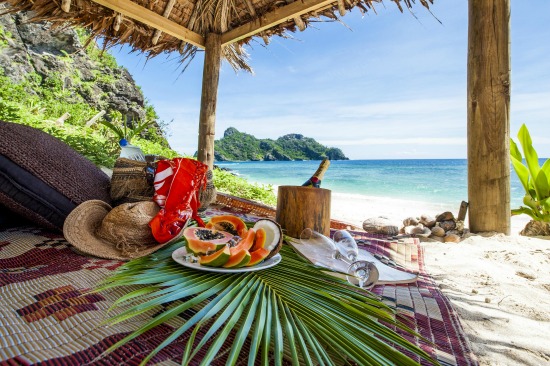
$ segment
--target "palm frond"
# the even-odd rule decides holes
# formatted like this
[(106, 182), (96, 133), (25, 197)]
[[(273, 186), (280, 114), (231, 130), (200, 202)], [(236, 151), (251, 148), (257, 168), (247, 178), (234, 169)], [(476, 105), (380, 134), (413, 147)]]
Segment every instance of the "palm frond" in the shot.
[[(401, 350), (406, 350), (433, 364), (438, 364), (425, 352), (389, 327), (396, 327), (418, 336), (396, 320), (394, 312), (377, 297), (369, 292), (362, 292), (345, 281), (325, 273), (325, 269), (309, 264), (285, 244), (281, 250), (283, 260), (277, 266), (257, 272), (229, 274), (196, 271), (179, 265), (171, 259), (171, 254), (182, 242), (167, 247), (148, 257), (132, 261), (119, 268), (117, 273), (105, 280), (98, 290), (102, 291), (119, 286), (142, 285), (141, 289), (133, 290), (112, 305), (116, 308), (123, 307), (122, 311), (109, 320), (115, 322), (126, 320), (166, 304), (174, 304), (107, 350), (112, 351), (149, 330), (177, 316), (185, 316), (186, 321), (144, 359), (142, 364), (146, 363), (157, 353), (186, 332), (192, 330), (182, 360), (182, 364), (197, 363), (208, 365), (223, 357), (228, 365), (235, 365), (243, 356), (243, 346), (248, 350), (248, 364), (279, 365), (286, 359), (300, 365), (327, 365), (353, 363), (364, 365), (418, 365), (416, 361), (403, 354)], [(183, 314), (189, 308), (195, 311)]]

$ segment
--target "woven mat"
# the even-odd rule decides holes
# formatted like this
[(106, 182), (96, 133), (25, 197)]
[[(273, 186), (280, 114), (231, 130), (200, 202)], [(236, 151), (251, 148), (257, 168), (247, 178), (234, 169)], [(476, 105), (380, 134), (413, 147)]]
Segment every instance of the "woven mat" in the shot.
[[(113, 302), (132, 288), (119, 288), (98, 294), (86, 294), (86, 290), (92, 288), (100, 281), (111, 274), (122, 262), (81, 255), (60, 235), (36, 228), (17, 228), (0, 232), (0, 365), (125, 365), (138, 363), (179, 325), (169, 323), (155, 328), (106, 356), (97, 358), (103, 351), (148, 319), (158, 314), (158, 309), (126, 322), (111, 327), (101, 323), (107, 318), (125, 309), (118, 309), (107, 314), (107, 310)], [(420, 274), (417, 284), (376, 286), (373, 291), (381, 296), (386, 303), (396, 309), (399, 318), (427, 339), (434, 343), (436, 347), (415, 339), (411, 339), (436, 358), (444, 365), (478, 365), (471, 351), (459, 321), (449, 302), (438, 289), (424, 269), (422, 247), (415, 242), (401, 243), (355, 232), (363, 247), (390, 265)], [(178, 365), (188, 336), (184, 335), (153, 358), (150, 364)], [(256, 217), (243, 215), (243, 219), (253, 221)], [(209, 210), (208, 215), (217, 214), (221, 211)]]

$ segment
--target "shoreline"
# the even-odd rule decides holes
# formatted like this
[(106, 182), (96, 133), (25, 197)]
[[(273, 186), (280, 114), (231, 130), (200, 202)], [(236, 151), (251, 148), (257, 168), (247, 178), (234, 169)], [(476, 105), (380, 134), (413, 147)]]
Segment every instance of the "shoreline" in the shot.
[[(409, 217), (419, 217), (424, 214), (435, 217), (440, 214), (446, 211), (450, 211), (457, 216), (461, 201), (456, 203), (456, 207), (452, 207), (448, 204), (434, 204), (423, 201), (397, 199), (389, 197), (366, 196), (358, 194), (353, 194), (332, 192), (331, 197), (331, 218), (346, 222), (362, 227), (362, 223), (368, 218), (382, 216), (387, 218), (398, 227), (403, 227), (403, 220)], [(511, 216), (511, 236), (519, 236), (519, 233), (531, 219), (526, 215)], [(465, 223), (465, 227), (468, 227), (468, 216), (466, 216)]]

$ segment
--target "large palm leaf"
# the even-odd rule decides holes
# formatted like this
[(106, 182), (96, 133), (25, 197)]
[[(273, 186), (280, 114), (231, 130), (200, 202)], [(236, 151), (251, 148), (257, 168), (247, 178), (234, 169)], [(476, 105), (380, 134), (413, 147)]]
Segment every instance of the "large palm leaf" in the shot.
[[(127, 309), (109, 320), (115, 323), (134, 317), (168, 303), (174, 304), (107, 350), (112, 351), (156, 326), (164, 323), (190, 309), (186, 321), (143, 360), (143, 364), (150, 360), (154, 355), (186, 332), (192, 332), (182, 359), (182, 365), (200, 359), (201, 365), (209, 365), (223, 355), (228, 365), (247, 357), (249, 365), (256, 363), (279, 365), (286, 359), (301, 365), (325, 365), (355, 363), (361, 365), (416, 365), (417, 363), (400, 352), (395, 347), (407, 350), (435, 364), (428, 354), (409, 342), (379, 321), (404, 329), (406, 328), (396, 322), (393, 312), (375, 296), (367, 292), (359, 292), (346, 282), (327, 274), (323, 270), (306, 262), (287, 245), (281, 249), (282, 261), (277, 266), (256, 272), (237, 274), (223, 274), (198, 271), (181, 266), (171, 259), (171, 253), (182, 243), (176, 243), (148, 257), (135, 260), (124, 265), (101, 285), (99, 290), (128, 285), (143, 285), (118, 300), (113, 306), (125, 305)], [(247, 355), (241, 352), (246, 342)]]

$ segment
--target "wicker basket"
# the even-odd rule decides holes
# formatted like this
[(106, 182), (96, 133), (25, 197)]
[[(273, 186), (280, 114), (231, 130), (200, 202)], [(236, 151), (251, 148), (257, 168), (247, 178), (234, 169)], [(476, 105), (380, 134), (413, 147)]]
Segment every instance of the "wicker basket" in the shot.
[[(216, 200), (215, 204), (223, 206), (247, 214), (275, 219), (276, 213), (276, 208), (254, 201), (233, 196), (225, 193), (217, 192)], [(337, 229), (358, 230), (362, 231), (363, 229), (352, 224), (337, 220), (331, 219), (331, 229)]]

